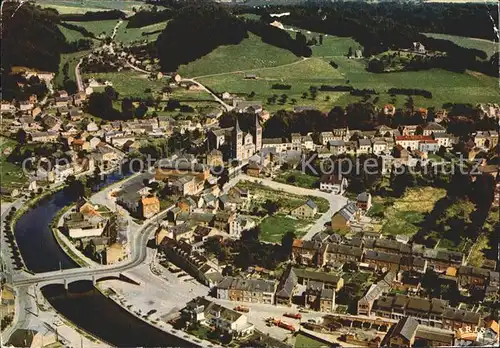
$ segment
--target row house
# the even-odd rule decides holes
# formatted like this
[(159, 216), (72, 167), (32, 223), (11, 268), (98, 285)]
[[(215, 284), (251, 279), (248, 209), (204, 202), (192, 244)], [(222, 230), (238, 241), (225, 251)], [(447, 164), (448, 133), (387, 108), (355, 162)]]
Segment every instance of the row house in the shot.
[(464, 288), (468, 288), (472, 286), (484, 288), (488, 286), (497, 287), (498, 289), (499, 283), (499, 272), (492, 271), (487, 269), (470, 266), (463, 265), (458, 268), (457, 272), (458, 284)]
[(493, 149), (498, 143), (498, 132), (496, 131), (478, 131), (478, 132), (474, 134), (474, 143), (477, 147), (485, 149)]
[(357, 306), (357, 314), (360, 315), (370, 316), (373, 306), (376, 300), (381, 296), (386, 293), (390, 291), (394, 280), (397, 274), (393, 272), (388, 272), (381, 280), (376, 283), (372, 284), (363, 297), (358, 301)]
[(425, 141), (431, 141), (433, 140), (431, 136), (415, 135), (404, 135), (400, 136), (396, 136), (395, 138), (395, 142), (396, 144), (401, 146), (405, 149), (410, 149), (411, 151), (418, 150), (420, 142)]
[(357, 263), (361, 261), (363, 256), (363, 248), (331, 243), (326, 245), (322, 265), (329, 265), (340, 264), (348, 262), (353, 262)]
[(450, 267), (458, 268), (465, 263), (465, 255), (459, 252), (441, 249), (431, 249), (423, 248), (420, 246), (412, 246), (412, 254), (415, 256), (420, 256), (427, 260), (428, 266), (432, 268), (437, 272), (444, 272)]
[(304, 285), (308, 285), (309, 283), (316, 282), (322, 283), (325, 289), (331, 289), (337, 292), (341, 290), (344, 285), (344, 281), (342, 277), (329, 273), (325, 272), (315, 271), (299, 268), (292, 268), (291, 270), (294, 274), (298, 284)]
[(51, 142), (53, 143), (58, 141), (59, 135), (57, 132), (47, 131), (49, 132), (35, 132), (29, 133), (29, 138), (30, 142), (35, 142), (46, 143)]
[(292, 245), (292, 257), (294, 261), (299, 264), (313, 266), (323, 266), (323, 258), (321, 254), (325, 252), (322, 249), (322, 243), (318, 242), (303, 240), (299, 239), (295, 239)]
[(439, 147), (444, 146), (442, 147), (449, 148), (454, 144), (454, 138), (451, 134), (443, 133), (434, 133), (432, 136), (435, 141), (437, 141)]
[(262, 147), (263, 149), (268, 148), (274, 149), (277, 153), (281, 153), (292, 149), (292, 143), (290, 142), (286, 139), (282, 138), (263, 138), (262, 141)]
[(297, 150), (305, 149), (308, 150), (312, 150), (314, 149), (314, 145), (312, 137), (309, 135), (303, 136), (299, 133), (292, 133), (291, 136), (292, 149)]
[(159, 249), (165, 253), (170, 261), (179, 267), (199, 281), (207, 286), (212, 287), (219, 283), (221, 281), (222, 277), (216, 266), (209, 261), (206, 257), (196, 251), (193, 246), (181, 240), (178, 242), (168, 237), (164, 237), (159, 246)]
[(245, 302), (267, 304), (275, 304), (275, 294), (277, 286), (276, 282), (260, 279), (244, 279), (233, 277), (225, 277), (222, 281), (217, 284), (217, 298), (227, 300), (239, 302)]
[(436, 134), (445, 134), (447, 129), (438, 123), (434, 122), (429, 122), (423, 129), (423, 135), (426, 136), (430, 136)]
[(377, 316), (399, 320), (406, 316), (413, 316), (420, 324), (450, 330), (466, 329), (475, 332), (481, 323), (481, 316), (479, 313), (462, 310), (448, 306), (448, 301), (435, 298), (430, 299), (400, 295), (393, 296), (384, 296), (379, 298), (374, 305), (373, 313)]
[(334, 311), (335, 301), (335, 290), (331, 288), (326, 288), (324, 283), (315, 281), (310, 281), (312, 282), (307, 283), (306, 289), (304, 295), (304, 306), (306, 309), (310, 309), (323, 312), (330, 313)]
[(367, 264), (372, 268), (376, 270), (387, 270), (396, 272), (399, 271), (416, 271), (420, 273), (425, 273), (427, 266), (427, 262), (424, 258), (396, 254), (371, 250), (367, 250), (364, 255), (363, 261)]

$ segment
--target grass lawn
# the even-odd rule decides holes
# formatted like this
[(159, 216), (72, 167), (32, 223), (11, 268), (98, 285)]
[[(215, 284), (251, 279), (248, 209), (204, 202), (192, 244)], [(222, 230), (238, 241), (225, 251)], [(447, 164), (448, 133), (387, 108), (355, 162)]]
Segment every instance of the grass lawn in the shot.
[(280, 243), (283, 235), (289, 231), (293, 231), (296, 235), (297, 239), (306, 234), (307, 230), (306, 228), (310, 222), (302, 220), (298, 220), (281, 215), (275, 215), (273, 216), (268, 216), (261, 222), (260, 227), (261, 231), (259, 239), (263, 241), (276, 243)]
[(294, 346), (296, 348), (312, 348), (329, 347), (329, 345), (324, 343), (320, 341), (299, 333), (296, 337), (296, 338)]
[(143, 35), (143, 33), (149, 33), (157, 31), (162, 30), (167, 26), (168, 21), (157, 23), (139, 28), (127, 28), (128, 21), (124, 21), (119, 27), (114, 41), (121, 42), (124, 44), (129, 44), (136, 41), (155, 41), (161, 32), (148, 35)]
[(441, 39), (448, 40), (462, 47), (481, 50), (487, 54), (488, 58), (498, 51), (498, 43), (491, 41), (483, 39), (468, 37), (459, 36), (443, 34), (435, 33), (424, 33), (426, 36), (437, 39)]
[(90, 53), (92, 50), (85, 50), (87, 51), (82, 51), (64, 54), (61, 54), (61, 58), (60, 60), (58, 72), (57, 72), (53, 83), (55, 87), (63, 85), (64, 76), (62, 70), (66, 62), (69, 64), (68, 75), (70, 79), (76, 82), (75, 71), (76, 66), (79, 60), (84, 56)]
[[(293, 105), (291, 99), (296, 99), (296, 105), (313, 105), (319, 109), (324, 110), (330, 110), (336, 103), (334, 101), (344, 94), (342, 93), (328, 92), (319, 92), (316, 100), (307, 99), (307, 100), (301, 98), (302, 94), (308, 90), (311, 85), (318, 86), (325, 84), (331, 84), (333, 85), (344, 84), (344, 78), (340, 72), (329, 65), (328, 61), (318, 58), (308, 58), (283, 66), (251, 70), (258, 78), (254, 80), (248, 80), (244, 79), (244, 73), (234, 73), (202, 78), (197, 79), (202, 83), (218, 92), (222, 92), (227, 91), (231, 93), (247, 95), (251, 92), (255, 92), (254, 100), (266, 103), (267, 98), (275, 94), (279, 96), (286, 93), (288, 100), (283, 106), (278, 103), (270, 105), (266, 104), (265, 108), (271, 111), (275, 111), (281, 109), (293, 109)], [(272, 85), (277, 83), (292, 85), (290, 90), (271, 89)], [(327, 95), (330, 100), (324, 100)]]
[(268, 199), (279, 203), (281, 212), (288, 214), (293, 209), (305, 203), (309, 199), (313, 200), (317, 204), (319, 213), (325, 213), (329, 208), (329, 204), (327, 200), (323, 198), (297, 195), (282, 191), (274, 190), (263, 185), (246, 181), (240, 181), (237, 185), (238, 187), (249, 190), (251, 195), (253, 196), (253, 200), (257, 203), (265, 202)]
[(15, 141), (4, 137), (0, 137), (0, 176), (1, 186), (6, 187), (19, 186), (25, 183), (26, 179), (21, 167), (11, 163), (7, 161), (8, 154), (14, 149), (17, 144)]
[(58, 25), (59, 28), (62, 33), (65, 37), (67, 42), (71, 42), (76, 41), (80, 39), (85, 39), (85, 36), (81, 33), (78, 31), (69, 29), (61, 25)]
[(151, 94), (144, 91), (149, 87), (154, 95), (155, 92), (160, 92), (162, 87), (169, 85), (165, 80), (150, 80), (147, 75), (134, 71), (120, 71), (122, 72), (100, 73), (88, 73), (84, 74), (83, 78), (102, 78), (100, 79), (111, 81), (115, 90), (117, 90), (120, 94), (119, 98), (130, 97), (138, 97), (145, 98), (152, 95)]
[[(333, 59), (339, 66), (339, 70), (353, 87), (361, 89), (366, 88), (375, 89), (379, 94), (379, 107), (388, 102), (391, 98), (387, 91), (391, 87), (424, 89), (431, 91), (433, 95), (433, 99), (428, 99), (418, 96), (413, 97), (416, 106), (427, 107), (433, 106), (440, 107), (447, 102), (470, 103), (474, 104), (498, 101), (500, 97), (498, 90), (497, 79), (478, 73), (468, 71), (462, 74), (439, 69), (433, 69), (420, 71), (396, 72), (379, 74), (371, 73), (365, 70), (366, 61), (348, 59), (344, 57), (338, 57)], [(361, 98), (347, 95), (338, 99), (339, 104), (345, 105)], [(404, 105), (407, 96), (398, 95), (396, 104), (400, 107)]]
[(178, 72), (183, 76), (200, 76), (254, 69), (277, 66), (291, 63), (300, 59), (288, 50), (282, 49), (263, 42), (259, 37), (253, 34), (249, 33), (249, 37), (237, 45), (232, 45), (220, 46), (213, 51), (193, 62), (179, 67)]
[(82, 22), (84, 21), (75, 22), (69, 21), (67, 23), (83, 27), (87, 29), (88, 31), (93, 33), (97, 36), (103, 33), (107, 36), (111, 36), (113, 29), (116, 25), (119, 20), (111, 20), (94, 21), (90, 21)]
[(431, 212), (436, 202), (445, 196), (446, 190), (430, 187), (409, 188), (403, 197), (395, 200), (392, 198), (373, 197), (374, 204), (379, 212), (378, 215), (383, 214), (380, 227), (382, 233), (393, 235), (401, 234), (408, 235), (413, 235), (420, 229), (419, 224), (423, 221), (425, 213)]
[(319, 187), (318, 182), (319, 178), (315, 176), (308, 175), (298, 170), (290, 170), (279, 174), (274, 180), (283, 183), (305, 188), (315, 188)]

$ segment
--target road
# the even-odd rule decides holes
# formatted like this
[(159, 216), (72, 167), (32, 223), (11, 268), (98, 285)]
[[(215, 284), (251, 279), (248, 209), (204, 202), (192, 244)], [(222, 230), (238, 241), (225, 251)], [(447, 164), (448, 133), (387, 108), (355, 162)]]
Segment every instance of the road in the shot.
[(269, 179), (257, 178), (242, 174), (239, 176), (230, 180), (224, 190), (226, 190), (235, 185), (242, 180), (258, 183), (271, 188), (275, 190), (279, 190), (298, 195), (319, 197), (328, 200), (330, 206), (327, 212), (324, 213), (314, 224), (302, 238), (305, 240), (309, 240), (317, 233), (324, 230), (324, 225), (331, 222), (331, 217), (343, 207), (347, 202), (347, 198), (342, 196), (324, 192), (318, 190), (308, 189), (276, 182)]
[(83, 56), (79, 61), (75, 67), (75, 76), (78, 89), (79, 93), (80, 92), (84, 91), (82, 78), (81, 77), (80, 70), (80, 66), (83, 60)]
[(209, 94), (220, 104), (227, 110), (225, 111), (230, 111), (234, 109), (234, 107), (233, 106), (226, 103), (220, 98), (205, 86), (199, 82), (193, 79), (184, 79), (181, 81), (186, 81), (191, 82), (195, 84), (201, 88), (201, 89)]

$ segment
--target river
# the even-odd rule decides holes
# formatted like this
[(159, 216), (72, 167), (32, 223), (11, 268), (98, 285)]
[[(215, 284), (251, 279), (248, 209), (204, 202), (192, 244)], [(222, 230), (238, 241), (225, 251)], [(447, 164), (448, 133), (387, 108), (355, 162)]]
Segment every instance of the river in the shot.
[[(42, 293), (52, 306), (65, 317), (79, 327), (108, 343), (115, 346), (174, 346), (189, 347), (193, 344), (155, 328), (130, 314), (113, 301), (105, 296), (93, 287), (91, 282), (83, 281), (70, 284), (67, 292), (62, 285), (49, 285), (42, 288)], [(34, 207), (21, 216), (15, 226), (14, 233), (22, 256), (27, 268), (35, 273), (79, 267), (61, 248), (55, 239), (49, 226), (56, 214), (65, 206), (73, 201), (61, 190), (43, 199)], [(123, 178), (121, 175), (112, 174), (107, 177), (101, 187), (111, 184)]]

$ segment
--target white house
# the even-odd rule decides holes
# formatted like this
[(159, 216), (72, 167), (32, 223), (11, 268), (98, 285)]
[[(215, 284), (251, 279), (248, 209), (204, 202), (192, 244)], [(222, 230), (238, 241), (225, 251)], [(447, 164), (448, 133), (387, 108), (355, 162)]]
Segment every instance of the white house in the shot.
[(342, 195), (344, 192), (348, 184), (347, 179), (338, 175), (332, 174), (326, 174), (321, 177), (320, 182), (320, 190), (326, 192), (330, 192), (336, 194)]

